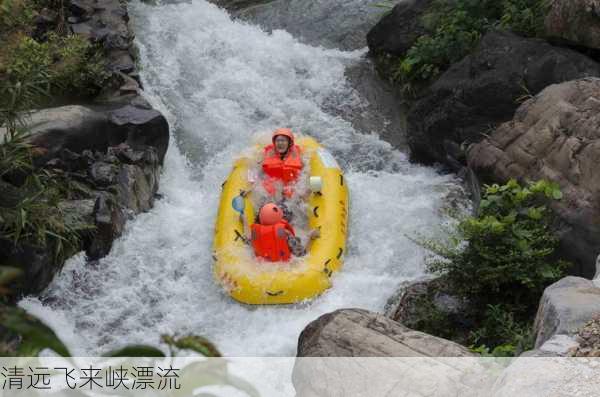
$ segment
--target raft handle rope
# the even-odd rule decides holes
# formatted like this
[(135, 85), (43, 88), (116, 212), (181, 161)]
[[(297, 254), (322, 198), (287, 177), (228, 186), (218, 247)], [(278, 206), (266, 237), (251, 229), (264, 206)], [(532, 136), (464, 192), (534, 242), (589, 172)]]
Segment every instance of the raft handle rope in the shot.
[(284, 293), (284, 291), (282, 290), (281, 290), (274, 292), (266, 291), (266, 294), (269, 296), (278, 296)]
[(239, 239), (241, 239), (246, 245), (250, 245), (250, 243), (249, 239), (243, 236), (238, 230), (234, 229), (236, 236), (237, 237), (233, 240), (236, 241)]

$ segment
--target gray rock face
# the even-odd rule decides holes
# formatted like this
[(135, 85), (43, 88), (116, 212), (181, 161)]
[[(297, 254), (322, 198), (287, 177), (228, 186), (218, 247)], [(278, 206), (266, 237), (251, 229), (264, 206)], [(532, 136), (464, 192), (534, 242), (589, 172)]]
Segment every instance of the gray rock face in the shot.
[(596, 287), (592, 281), (582, 278), (570, 276), (558, 281), (550, 286), (544, 291), (536, 317), (534, 327), (536, 337), (535, 348), (539, 347), (556, 335), (575, 335), (583, 325), (600, 313), (600, 288)]
[(322, 316), (308, 325), (302, 332), (299, 338), (297, 357), (304, 357), (448, 357), (471, 357), (476, 356), (465, 348), (453, 342), (412, 330), (381, 315), (360, 309), (342, 309)]
[(558, 182), (565, 197), (551, 205), (560, 219), (561, 249), (566, 256), (579, 263), (578, 273), (591, 278), (595, 271), (594, 264), (600, 250), (600, 197), (600, 174), (597, 170), (597, 162), (600, 157), (600, 78), (587, 78), (550, 86), (534, 98), (524, 103), (517, 111), (513, 120), (503, 124), (487, 138), (468, 149), (468, 164), (486, 181), (505, 181), (511, 178), (522, 180), (548, 179)]
[(38, 147), (39, 157), (35, 159), (37, 164), (41, 165), (49, 160), (59, 156), (66, 149), (75, 153), (80, 153), (85, 150), (105, 152), (108, 147), (126, 143), (132, 147), (140, 149), (146, 146), (155, 147), (161, 164), (167, 149), (169, 137), (169, 128), (166, 119), (157, 110), (128, 105), (109, 111), (94, 110), (83, 106), (73, 105), (46, 109), (33, 113), (28, 124), (31, 132), (31, 143)]
[(481, 365), (477, 356), (458, 344), (411, 330), (381, 315), (360, 309), (342, 309), (322, 316), (308, 325), (300, 335), (297, 356), (292, 377), (297, 396), (393, 396), (398, 395), (425, 396), (436, 395), (479, 396), (485, 390), (489, 390), (494, 379), (493, 371)]
[(262, 2), (252, 1), (247, 3), (263, 3), (240, 10), (236, 5), (237, 11), (233, 14), (243, 19), (257, 23), (268, 30), (284, 29), (302, 41), (312, 45), (318, 45), (330, 48), (338, 48), (344, 50), (353, 50), (363, 48), (367, 45), (365, 38), (368, 32), (377, 22), (381, 18), (382, 9), (375, 5), (381, 2), (377, 0), (305, 0), (301, 1), (276, 0)]
[(574, 45), (596, 49), (600, 49), (600, 1), (596, 0), (553, 0), (549, 2), (549, 9), (544, 22), (546, 35), (551, 38), (559, 39), (568, 43)]
[(451, 164), (447, 147), (480, 140), (490, 131), (490, 126), (510, 120), (518, 106), (517, 99), (527, 94), (536, 94), (549, 85), (583, 77), (600, 75), (600, 65), (589, 58), (569, 49), (554, 47), (541, 40), (523, 38), (507, 32), (493, 31), (486, 34), (475, 51), (460, 62), (454, 65), (439, 78), (413, 107), (408, 116), (408, 141), (413, 159), (425, 162), (439, 162)]
[(402, 56), (414, 43), (418, 37), (426, 33), (426, 29), (421, 18), (428, 9), (432, 3), (432, 0), (405, 0), (395, 5), (391, 12), (382, 18), (367, 34), (367, 41), (370, 51), (376, 54), (382, 52), (397, 56)]
[[(69, 28), (74, 34), (82, 36), (103, 47), (108, 63), (108, 70), (113, 73), (112, 85), (105, 87), (102, 97), (105, 102), (124, 102), (137, 96), (141, 88), (138, 81), (119, 77), (120, 74), (133, 76), (136, 68), (134, 60), (133, 42), (134, 36), (128, 25), (129, 19), (126, 2), (119, 0), (73, 0), (68, 4), (71, 15), (68, 19)], [(132, 89), (131, 84), (137, 85)]]

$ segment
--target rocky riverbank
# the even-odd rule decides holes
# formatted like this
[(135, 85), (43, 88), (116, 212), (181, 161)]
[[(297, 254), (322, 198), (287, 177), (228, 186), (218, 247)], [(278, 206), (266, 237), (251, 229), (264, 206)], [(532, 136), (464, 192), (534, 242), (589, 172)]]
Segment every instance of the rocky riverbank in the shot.
[[(426, 56), (424, 41), (446, 45), (452, 34), (445, 31), (449, 23), (437, 14), (440, 2), (428, 0), (402, 1), (370, 31), (367, 37), (371, 53), (377, 61), (382, 75), (402, 85), (401, 78), (412, 78), (412, 95), (402, 100), (409, 102), (407, 138), (413, 160), (426, 163), (440, 163), (456, 171), (469, 167), (485, 183), (504, 183), (511, 178), (527, 181), (543, 178), (558, 182), (568, 197), (553, 207), (558, 217), (562, 257), (577, 263), (572, 272), (590, 278), (594, 273), (594, 260), (600, 252), (598, 237), (600, 225), (596, 210), (598, 175), (587, 177), (585, 159), (594, 149), (600, 128), (592, 106), (600, 97), (592, 77), (600, 77), (600, 66), (597, 55), (599, 47), (597, 8), (592, 0), (554, 1), (546, 8), (532, 1), (529, 8), (520, 11), (536, 15), (537, 20), (527, 26), (506, 22), (511, 10), (499, 10), (495, 13), (503, 18), (492, 28), (473, 31), (483, 34), (464, 58), (437, 65), (429, 78), (418, 81), (410, 73), (411, 64)], [(466, 9), (476, 23), (477, 17), (493, 11)], [(453, 27), (457, 29), (471, 29), (457, 23)], [(435, 32), (431, 27), (441, 19)], [(445, 48), (436, 49), (441, 55)]]
[[(41, 43), (64, 24), (65, 37), (82, 37), (97, 49), (103, 58), (98, 60), (107, 77), (95, 97), (78, 100), (76, 95), (69, 95), (56, 101), (66, 106), (53, 107), (31, 111), (24, 119), (23, 129), (27, 131), (26, 143), (31, 146), (34, 173), (48, 175), (44, 183), (53, 185), (60, 192), (49, 205), (49, 210), (57, 214), (62, 228), (77, 236), (67, 250), (63, 248), (58, 259), (54, 247), (25, 239), (19, 240), (16, 244), (7, 237), (0, 238), (0, 263), (22, 270), (22, 276), (10, 285), (12, 302), (22, 295), (41, 292), (51, 281), (69, 255), (84, 250), (90, 262), (103, 257), (110, 251), (113, 241), (121, 235), (126, 221), (135, 215), (152, 208), (158, 188), (162, 164), (169, 143), (169, 127), (165, 118), (144, 99), (136, 65), (136, 51), (133, 41), (134, 35), (130, 28), (126, 2), (119, 0), (71, 0), (66, 9), (44, 8), (35, 20), (35, 32)], [(19, 179), (6, 174), (2, 181), (2, 206), (8, 208), (21, 205), (29, 192)], [(0, 135), (7, 136), (8, 132), (0, 130)]]
[[(503, 17), (494, 28), (477, 27), (482, 34), (464, 56), (436, 64), (420, 65), (425, 73), (416, 81), (411, 69), (423, 61), (425, 43), (448, 43), (448, 36), (438, 36), (449, 24), (438, 10), (455, 11), (433, 0), (412, 0), (398, 3), (367, 35), (370, 53), (376, 59), (381, 75), (397, 84), (413, 79), (400, 102), (409, 105), (407, 138), (413, 160), (430, 164), (439, 163), (455, 171), (467, 172), (483, 183), (505, 183), (511, 179), (525, 182), (543, 179), (557, 184), (562, 192), (550, 195), (557, 199), (548, 202), (555, 216), (552, 228), (560, 239), (560, 249), (553, 255), (577, 263), (570, 272), (591, 278), (597, 272), (599, 247), (599, 217), (597, 211), (599, 174), (593, 171), (600, 128), (596, 104), (600, 103), (598, 49), (596, 8), (592, 1), (553, 1), (545, 8), (527, 9), (538, 18), (534, 25), (507, 23), (505, 18), (511, 10), (499, 9), (495, 15)], [(378, 314), (350, 309), (326, 314), (307, 326), (298, 341), (298, 356), (385, 356), (444, 356), (447, 348), (454, 356), (470, 356), (475, 352), (490, 355), (488, 350), (462, 348), (454, 342), (466, 343), (483, 318), (474, 315), (479, 310), (455, 290), (450, 278), (445, 275), (404, 283), (389, 301), (385, 311), (386, 319)], [(598, 283), (582, 277), (568, 276), (548, 286), (541, 297), (531, 330), (522, 330), (511, 313), (506, 316), (501, 311), (502, 302), (489, 308), (498, 317), (485, 319), (503, 322), (508, 331), (532, 336), (534, 350), (521, 353), (523, 357), (599, 356), (597, 323), (600, 312), (600, 289)], [(525, 387), (504, 374), (492, 389), (501, 396), (512, 387)], [(437, 338), (420, 347), (415, 347), (414, 340), (427, 341), (431, 336), (413, 329), (453, 339), (454, 343)], [(476, 15), (489, 13), (485, 10), (473, 10), (460, 1), (455, 4)], [(298, 378), (305, 376), (306, 368), (297, 364)], [(511, 374), (519, 365), (507, 368), (505, 374)], [(489, 200), (502, 200), (488, 191)], [(458, 23), (455, 28), (468, 29)]]

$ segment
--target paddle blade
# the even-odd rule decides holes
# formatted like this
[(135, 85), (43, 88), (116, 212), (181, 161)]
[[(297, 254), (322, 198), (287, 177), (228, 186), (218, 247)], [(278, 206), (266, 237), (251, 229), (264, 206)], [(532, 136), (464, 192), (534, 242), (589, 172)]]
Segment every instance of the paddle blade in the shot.
[(232, 206), (234, 210), (242, 214), (244, 213), (245, 203), (245, 201), (243, 197), (241, 196), (236, 196), (232, 201)]

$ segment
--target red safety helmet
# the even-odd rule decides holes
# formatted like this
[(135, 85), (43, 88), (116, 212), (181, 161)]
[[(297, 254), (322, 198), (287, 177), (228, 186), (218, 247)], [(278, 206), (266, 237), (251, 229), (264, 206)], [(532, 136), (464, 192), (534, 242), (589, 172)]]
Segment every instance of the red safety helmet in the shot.
[(275, 141), (276, 136), (283, 136), (287, 137), (290, 141), (290, 146), (294, 144), (295, 139), (292, 130), (289, 128), (278, 128), (273, 132), (272, 137), (272, 141), (274, 145)]
[(268, 203), (261, 208), (259, 212), (259, 220), (260, 224), (268, 226), (276, 224), (283, 219), (283, 212), (276, 204), (272, 203)]

